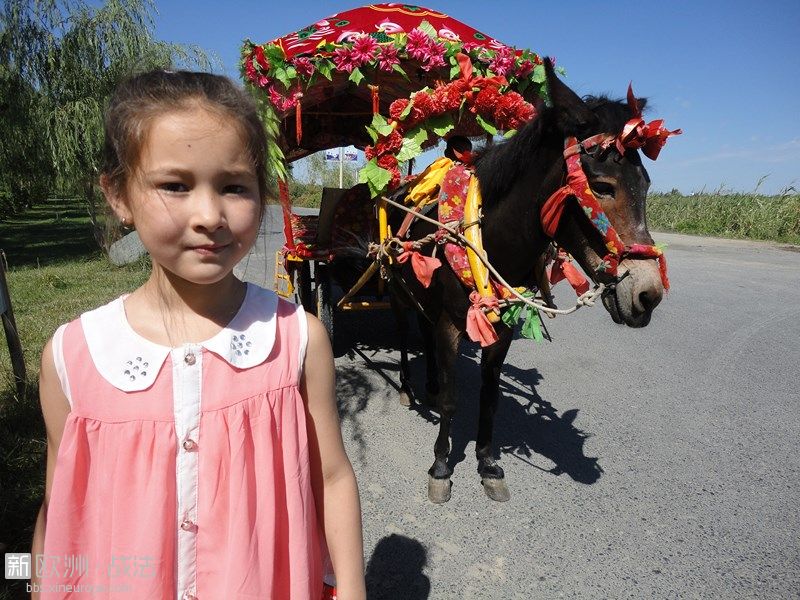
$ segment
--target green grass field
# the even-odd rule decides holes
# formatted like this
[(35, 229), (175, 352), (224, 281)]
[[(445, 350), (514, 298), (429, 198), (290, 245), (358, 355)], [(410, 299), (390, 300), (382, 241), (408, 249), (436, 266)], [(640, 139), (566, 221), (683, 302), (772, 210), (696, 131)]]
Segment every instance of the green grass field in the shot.
[[(112, 266), (97, 249), (87, 215), (63, 200), (44, 203), (23, 215), (0, 223), (0, 244), (9, 268), (7, 277), (15, 319), (23, 348), (27, 372), (27, 385), (24, 395), (17, 394), (4, 336), (0, 342), (0, 498), (0, 546), (4, 546), (4, 552), (28, 552), (36, 515), (43, 495), (45, 436), (38, 400), (38, 374), (42, 347), (59, 325), (142, 284), (150, 271), (147, 261), (121, 268)], [(0, 599), (20, 597), (22, 586), (13, 586), (0, 591)]]
[(769, 196), (756, 194), (708, 193), (685, 196), (674, 193), (665, 194), (655, 193), (648, 196), (647, 213), (649, 228), (656, 230), (721, 237), (776, 241), (793, 244), (800, 244), (800, 194), (789, 195)]

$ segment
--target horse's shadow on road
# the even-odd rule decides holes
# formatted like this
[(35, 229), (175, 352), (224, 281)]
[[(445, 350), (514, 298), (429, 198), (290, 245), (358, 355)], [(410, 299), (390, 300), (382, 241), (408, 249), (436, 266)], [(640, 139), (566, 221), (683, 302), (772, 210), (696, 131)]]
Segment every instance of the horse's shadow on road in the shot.
[[(594, 484), (604, 473), (596, 457), (586, 457), (584, 450), (585, 441), (592, 435), (575, 426), (579, 410), (574, 408), (560, 412), (539, 394), (536, 387), (544, 378), (536, 368), (522, 369), (507, 361), (503, 366), (500, 384), (501, 397), (495, 419), (494, 438), (495, 457), (507, 456), (521, 461), (537, 469), (557, 476), (565, 474), (579, 483)], [(334, 352), (337, 356), (348, 355), (365, 363), (368, 369), (381, 375), (389, 393), (399, 393), (399, 352), (396, 348), (397, 331), (392, 315), (386, 310), (368, 315), (347, 315), (348, 319), (340, 319), (335, 336)], [(476, 439), (479, 408), (478, 392), (480, 388), (479, 349), (474, 343), (462, 342), (460, 355), (456, 365), (458, 386), (458, 408), (451, 427), (451, 451), (448, 461), (451, 468), (465, 460), (467, 446)], [(365, 409), (370, 393), (376, 391), (359, 368), (338, 371), (340, 397), (345, 396), (351, 399), (343, 405), (340, 399), (340, 419), (353, 419), (355, 440), (361, 452), (366, 452), (366, 444), (356, 418), (357, 414)], [(417, 397), (410, 408), (431, 424), (438, 425), (440, 417), (434, 409), (423, 402), (425, 362), (418, 333), (413, 326), (409, 342), (411, 381)], [(392, 359), (377, 359), (370, 355), (392, 351)], [(431, 428), (430, 442), (432, 462), (436, 430)], [(554, 464), (541, 466), (540, 456), (546, 458)]]

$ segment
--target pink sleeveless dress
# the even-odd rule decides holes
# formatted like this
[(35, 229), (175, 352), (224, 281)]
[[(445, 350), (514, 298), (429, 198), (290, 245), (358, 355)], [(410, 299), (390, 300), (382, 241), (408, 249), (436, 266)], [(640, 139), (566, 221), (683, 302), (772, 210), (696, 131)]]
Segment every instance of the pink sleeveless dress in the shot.
[(57, 371), (72, 408), (64, 428), (49, 502), (44, 550), (38, 565), (45, 599), (70, 597), (77, 592), (93, 598), (133, 598), (318, 600), (322, 593), (322, 540), (310, 480), (306, 416), (299, 386), (307, 339), (306, 313), (267, 290), (249, 283), (245, 300), (231, 323), (207, 342), (171, 348), (154, 344), (135, 333), (124, 315), (123, 296), (59, 328), (53, 343)]

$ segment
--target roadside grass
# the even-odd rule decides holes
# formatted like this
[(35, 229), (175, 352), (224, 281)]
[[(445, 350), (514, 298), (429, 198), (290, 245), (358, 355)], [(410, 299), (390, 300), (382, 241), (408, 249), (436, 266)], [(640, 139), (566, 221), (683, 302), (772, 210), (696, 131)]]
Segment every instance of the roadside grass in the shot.
[[(0, 483), (0, 545), (4, 552), (29, 552), (36, 516), (43, 496), (45, 464), (45, 433), (38, 400), (38, 376), (42, 348), (58, 326), (75, 318), (83, 312), (103, 304), (127, 291), (131, 291), (146, 280), (150, 270), (147, 258), (126, 267), (115, 267), (97, 250), (88, 217), (73, 208), (59, 202), (50, 202), (0, 224), (0, 246), (5, 252), (9, 268), (7, 276), (13, 311), (25, 358), (27, 386), (22, 397), (17, 393), (4, 336), (0, 338)], [(0, 599), (20, 597), (24, 588), (9, 581), (6, 589), (0, 590)]]
[(774, 241), (800, 245), (800, 195), (784, 193), (780, 195), (768, 196), (755, 193), (703, 193), (687, 196), (676, 193), (650, 193), (647, 200), (647, 216), (649, 226), (655, 230), (733, 238)]
[(94, 238), (87, 212), (81, 203), (70, 199), (52, 199), (43, 202), (24, 212), (0, 221), (0, 248), (5, 252), (7, 264), (11, 268), (27, 265), (45, 265), (90, 256), (99, 256), (101, 253)]

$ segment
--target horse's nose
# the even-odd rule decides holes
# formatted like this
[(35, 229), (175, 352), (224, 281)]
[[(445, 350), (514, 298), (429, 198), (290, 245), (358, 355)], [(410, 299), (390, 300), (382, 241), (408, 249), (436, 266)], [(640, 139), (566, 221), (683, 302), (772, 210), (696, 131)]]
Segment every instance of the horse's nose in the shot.
[(653, 288), (649, 288), (641, 292), (638, 297), (640, 305), (645, 312), (649, 313), (659, 304), (662, 298), (662, 294), (660, 291)]

